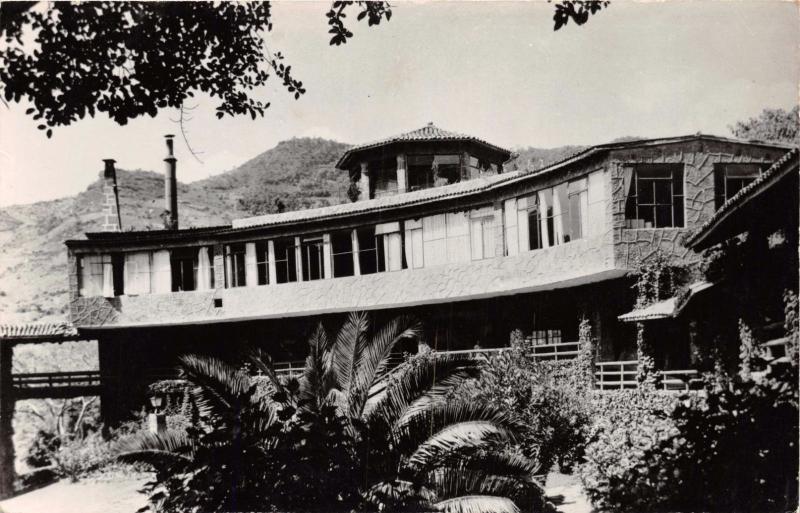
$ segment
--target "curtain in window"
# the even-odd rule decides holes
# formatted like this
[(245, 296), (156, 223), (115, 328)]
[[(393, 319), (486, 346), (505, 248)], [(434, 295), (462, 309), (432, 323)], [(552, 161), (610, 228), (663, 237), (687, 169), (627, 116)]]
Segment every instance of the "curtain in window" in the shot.
[(155, 293), (167, 293), (172, 291), (170, 252), (167, 250), (161, 250), (153, 253), (152, 270), (152, 291)]
[(480, 218), (471, 219), (471, 255), (473, 260), (478, 260), (484, 258), (483, 250), (484, 244), (483, 236), (482, 219)]
[(402, 269), (402, 241), (401, 234), (397, 232), (385, 234), (383, 237), (385, 268), (388, 271), (396, 271)]
[(124, 267), (124, 290), (127, 295), (132, 295), (147, 294), (151, 292), (151, 267), (150, 262), (151, 256), (150, 252), (134, 252), (125, 254)]
[(623, 191), (626, 198), (630, 197), (633, 193), (632, 188), (633, 166), (626, 166), (622, 168), (623, 174)]
[(518, 222), (517, 200), (512, 198), (504, 202), (504, 225), (507, 254), (511, 256), (518, 254), (520, 250), (518, 226), (517, 228)]
[(470, 258), (469, 223), (467, 212), (446, 213), (447, 257), (447, 263), (468, 262)]
[(554, 232), (553, 236), (554, 244), (560, 244), (566, 241), (565, 236), (568, 232), (568, 207), (567, 184), (565, 183), (555, 187), (553, 190), (553, 220)]
[(103, 296), (107, 298), (113, 298), (114, 296), (113, 269), (112, 264), (109, 260), (108, 262), (103, 262)]
[(548, 190), (542, 190), (538, 192), (540, 215), (540, 229), (542, 241), (542, 247), (546, 248), (550, 246), (550, 238), (548, 228), (548, 217), (549, 213), (548, 211), (552, 206), (548, 200), (548, 197), (552, 198), (552, 191)]
[(212, 268), (210, 260), (208, 248), (206, 247), (201, 247), (198, 252), (198, 260), (197, 283), (196, 290), (203, 291), (211, 290), (211, 284)]
[(424, 217), (422, 221), (423, 227), (424, 257), (426, 266), (442, 264), (447, 262), (446, 243), (446, 218), (444, 213), (437, 215)]
[(588, 190), (587, 194), (588, 210), (587, 232), (589, 236), (601, 235), (605, 232), (606, 202), (604, 176), (603, 171), (596, 171), (588, 175)]
[(424, 266), (423, 255), (423, 236), (422, 223), (418, 220), (410, 220), (404, 222), (405, 234), (405, 255), (408, 268), (420, 268)]
[(100, 296), (103, 290), (102, 257), (98, 255), (86, 255), (81, 257), (80, 276), (80, 281), (81, 285), (80, 294), (85, 297)]
[(245, 286), (256, 286), (258, 281), (257, 278), (257, 259), (255, 243), (246, 243), (245, 248)]

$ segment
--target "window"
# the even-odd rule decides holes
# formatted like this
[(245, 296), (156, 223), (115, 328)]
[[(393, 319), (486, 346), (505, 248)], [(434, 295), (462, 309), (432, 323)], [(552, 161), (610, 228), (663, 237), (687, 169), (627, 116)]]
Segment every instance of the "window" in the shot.
[(333, 267), (333, 277), (345, 277), (354, 275), (354, 265), (353, 252), (352, 233), (349, 229), (331, 233), (331, 240)]
[(528, 245), (528, 249), (533, 250), (543, 248), (542, 242), (541, 219), (539, 206), (538, 195), (532, 195), (527, 198), (527, 205), (525, 215), (527, 219)]
[(360, 271), (362, 275), (385, 271), (385, 260), (384, 247), (382, 239), (382, 235), (376, 235), (374, 226), (357, 228), (357, 234), (359, 249), (359, 261)]
[(408, 186), (409, 190), (414, 190), (428, 188), (437, 184), (437, 180), (446, 184), (457, 183), (461, 178), (461, 163), (459, 155), (408, 155)]
[(125, 289), (127, 294), (132, 295), (146, 294), (151, 292), (151, 268), (152, 254), (149, 252), (132, 252), (125, 254), (124, 272), (125, 276)]
[(187, 248), (185, 249), (175, 249), (170, 252), (171, 280), (173, 292), (184, 291), (191, 291), (196, 290), (198, 261), (198, 248)]
[(407, 268), (422, 268), (424, 264), (423, 235), (422, 222), (418, 220), (409, 220), (404, 223), (405, 232), (404, 245), (404, 255)]
[(276, 270), (276, 283), (297, 282), (296, 256), (294, 240), (290, 238), (280, 239), (274, 241), (275, 264)]
[(85, 255), (80, 257), (79, 262), (80, 271), (79, 276), (80, 281), (79, 285), (80, 295), (86, 297), (99, 296), (112, 297), (115, 295), (114, 284), (114, 277), (112, 259), (111, 255)]
[(256, 257), (257, 279), (258, 285), (265, 285), (269, 284), (269, 245), (267, 241), (260, 241), (255, 243)]
[(369, 163), (371, 186), (374, 193), (373, 197), (379, 197), (386, 194), (393, 194), (397, 192), (397, 161), (395, 157), (379, 161), (374, 161)]
[(715, 189), (715, 208), (719, 209), (725, 202), (731, 198), (743, 188), (755, 180), (762, 173), (762, 167), (758, 164), (717, 164), (714, 169)]
[(494, 222), (494, 215), (471, 218), (470, 222), (471, 224), (471, 251), (473, 260), (477, 260), (494, 257), (495, 253)]
[(303, 281), (310, 281), (324, 278), (324, 263), (323, 240), (320, 236), (319, 238), (305, 239), (301, 242), (301, 253), (302, 275)]
[(246, 247), (244, 243), (226, 245), (225, 250), (226, 288), (241, 287), (246, 285), (246, 270), (245, 266), (246, 258)]
[(631, 228), (684, 227), (683, 204), (683, 170), (682, 165), (639, 165), (632, 168), (627, 168), (626, 174), (623, 179), (628, 194), (626, 202), (626, 227)]
[(584, 237), (585, 228), (588, 226), (588, 186), (586, 177), (578, 180), (573, 181), (568, 184), (569, 217), (568, 224), (568, 234), (569, 240), (576, 240)]

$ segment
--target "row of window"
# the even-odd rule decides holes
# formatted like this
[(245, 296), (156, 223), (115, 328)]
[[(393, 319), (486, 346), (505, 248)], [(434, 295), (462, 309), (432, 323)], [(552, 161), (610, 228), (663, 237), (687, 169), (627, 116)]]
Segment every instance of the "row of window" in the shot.
[[(646, 164), (625, 168), (623, 176), (623, 186), (626, 193), (625, 218), (627, 228), (685, 227), (684, 212), (684, 173), (682, 164)], [(714, 191), (715, 209), (719, 208), (744, 187), (753, 182), (765, 169), (766, 165), (755, 164), (722, 163), (714, 165)]]
[[(224, 246), (224, 284), (225, 288), (335, 278), (469, 261), (545, 248), (605, 233), (607, 194), (603, 170), (504, 203), (503, 222), (498, 221), (493, 207), (429, 216), (417, 219), (333, 232), (318, 236), (229, 244)], [(214, 289), (214, 277), (211, 247), (83, 256), (80, 261), (80, 289), (83, 296), (110, 296)], [(627, 193), (625, 212), (626, 225), (630, 228), (680, 227), (684, 225), (683, 206), (683, 165), (647, 165), (627, 168), (623, 176), (623, 186)], [(720, 205), (757, 177), (763, 167), (749, 164), (722, 164), (715, 167), (716, 203)]]

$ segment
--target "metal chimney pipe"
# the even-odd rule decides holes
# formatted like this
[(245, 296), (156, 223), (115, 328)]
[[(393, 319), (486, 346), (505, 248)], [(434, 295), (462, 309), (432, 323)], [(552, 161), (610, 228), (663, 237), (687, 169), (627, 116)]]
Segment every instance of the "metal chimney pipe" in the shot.
[(165, 229), (172, 230), (177, 230), (179, 226), (178, 219), (177, 178), (176, 180), (176, 164), (177, 160), (174, 155), (174, 135), (168, 134), (165, 139), (167, 150), (167, 155), (164, 160), (165, 164), (165, 202), (164, 223)]
[(103, 184), (103, 220), (102, 231), (121, 231), (121, 214), (119, 208), (119, 201), (117, 179), (114, 159), (104, 159)]

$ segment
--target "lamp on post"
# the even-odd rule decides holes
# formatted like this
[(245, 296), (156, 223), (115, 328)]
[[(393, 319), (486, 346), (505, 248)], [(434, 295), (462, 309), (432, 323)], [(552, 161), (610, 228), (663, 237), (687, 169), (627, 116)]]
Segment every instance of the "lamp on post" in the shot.
[(150, 433), (157, 434), (166, 431), (166, 418), (165, 414), (160, 412), (163, 402), (163, 397), (159, 394), (155, 394), (150, 397), (150, 402), (153, 410), (148, 417), (148, 429)]

